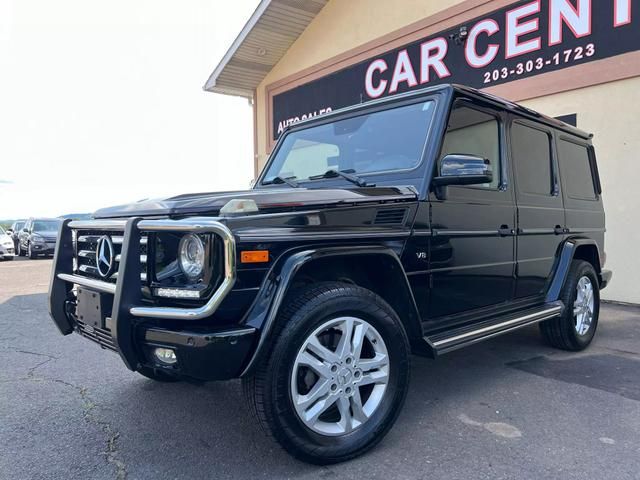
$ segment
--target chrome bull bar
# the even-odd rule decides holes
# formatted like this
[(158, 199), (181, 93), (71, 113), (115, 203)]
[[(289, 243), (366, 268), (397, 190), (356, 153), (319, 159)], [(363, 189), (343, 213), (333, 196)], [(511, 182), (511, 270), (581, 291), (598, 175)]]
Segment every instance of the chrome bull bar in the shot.
[[(197, 320), (211, 316), (216, 310), (233, 287), (236, 279), (236, 247), (233, 235), (227, 226), (213, 218), (197, 217), (183, 220), (146, 220), (139, 218), (132, 218), (128, 220), (113, 220), (65, 221), (61, 224), (55, 256), (49, 292), (49, 313), (61, 332), (66, 335), (74, 330), (65, 310), (65, 305), (69, 292), (74, 284), (105, 293), (114, 295), (112, 314), (112, 335), (119, 352), (125, 363), (132, 371), (137, 368), (138, 362), (133, 343), (133, 332), (135, 323), (141, 318), (152, 318), (186, 320)], [(203, 306), (189, 308), (142, 306), (142, 295), (140, 285), (141, 262), (139, 256), (141, 232), (165, 232), (208, 233), (218, 235), (223, 242), (224, 261), (223, 278), (220, 285)], [(117, 279), (115, 284), (73, 274), (73, 254), (72, 231), (78, 229), (114, 231), (123, 231), (123, 242)]]
[[(133, 316), (171, 319), (194, 320), (205, 318), (213, 314), (235, 283), (235, 264), (236, 258), (234, 237), (231, 232), (223, 223), (207, 218), (195, 218), (184, 220), (141, 220), (137, 225), (138, 231), (156, 232), (214, 233), (223, 239), (224, 249), (224, 275), (223, 282), (206, 303), (200, 307), (192, 308), (152, 307), (132, 307), (130, 311)], [(118, 281), (114, 284), (73, 274), (59, 273), (57, 278), (105, 293), (115, 294)], [(126, 221), (114, 220), (108, 221), (71, 221), (68, 227), (74, 230), (80, 229), (97, 230), (125, 230)], [(123, 242), (123, 252), (127, 241), (126, 236)]]

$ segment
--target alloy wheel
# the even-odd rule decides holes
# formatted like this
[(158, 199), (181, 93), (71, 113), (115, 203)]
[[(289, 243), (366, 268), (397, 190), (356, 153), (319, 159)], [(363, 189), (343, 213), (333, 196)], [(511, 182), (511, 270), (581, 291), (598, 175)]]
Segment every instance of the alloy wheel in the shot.
[(576, 331), (579, 335), (585, 335), (589, 330), (593, 320), (595, 303), (594, 296), (594, 290), (593, 285), (589, 277), (585, 276), (582, 276), (577, 283), (576, 292), (576, 297), (573, 308), (574, 320), (574, 324)]
[(389, 357), (385, 343), (376, 329), (365, 320), (353, 317), (338, 317), (325, 322), (306, 338), (296, 357), (292, 371), (290, 384), (291, 396), (296, 413), (304, 425), (313, 431), (322, 435), (337, 436), (347, 434), (360, 427), (368, 421), (381, 404), (387, 389), (389, 378)]

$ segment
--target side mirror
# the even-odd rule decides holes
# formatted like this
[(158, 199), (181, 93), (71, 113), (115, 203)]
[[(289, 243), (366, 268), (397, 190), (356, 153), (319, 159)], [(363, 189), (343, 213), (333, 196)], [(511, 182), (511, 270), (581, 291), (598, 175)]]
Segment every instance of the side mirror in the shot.
[(438, 176), (434, 177), (432, 181), (434, 186), (459, 185), (471, 185), (491, 183), (493, 178), (489, 160), (484, 158), (472, 155), (456, 154), (450, 154), (441, 159), (438, 166)]
[(28, 233), (28, 228), (24, 228), (23, 227), (22, 232)]

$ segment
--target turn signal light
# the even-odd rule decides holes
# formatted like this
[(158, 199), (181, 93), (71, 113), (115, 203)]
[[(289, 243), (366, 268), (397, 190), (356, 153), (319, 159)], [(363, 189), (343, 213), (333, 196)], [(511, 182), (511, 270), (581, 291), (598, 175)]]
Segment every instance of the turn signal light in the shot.
[(256, 250), (254, 251), (245, 251), (241, 252), (241, 263), (265, 263), (269, 261), (269, 250)]

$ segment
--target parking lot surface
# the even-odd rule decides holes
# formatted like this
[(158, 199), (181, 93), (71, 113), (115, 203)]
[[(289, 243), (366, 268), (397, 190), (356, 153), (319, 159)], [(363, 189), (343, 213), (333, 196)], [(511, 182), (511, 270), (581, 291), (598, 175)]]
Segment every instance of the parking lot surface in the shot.
[(411, 387), (404, 410), (388, 436), (373, 452), (347, 463), (326, 467), (309, 466), (293, 459), (262, 434), (244, 407), (238, 381), (204, 384), (159, 384), (127, 370), (118, 356), (74, 334), (63, 338), (58, 332), (46, 312), (46, 293), (52, 260), (18, 260), (0, 263), (0, 424), (0, 479), (62, 478), (67, 479), (275, 478), (370, 479), (537, 479), (548, 478), (577, 479), (638, 479), (640, 470), (640, 308), (609, 305), (603, 306), (597, 338), (588, 350), (577, 355), (551, 349), (542, 343), (535, 326), (444, 356), (436, 361), (414, 357)]

